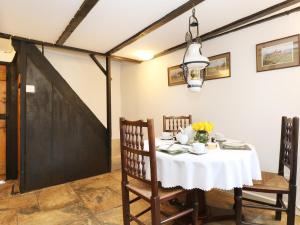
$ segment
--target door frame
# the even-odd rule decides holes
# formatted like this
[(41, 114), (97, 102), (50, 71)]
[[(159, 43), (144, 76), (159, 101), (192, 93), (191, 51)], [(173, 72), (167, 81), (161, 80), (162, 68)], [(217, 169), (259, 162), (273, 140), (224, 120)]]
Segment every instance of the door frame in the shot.
[(17, 134), (17, 122), (14, 116), (17, 112), (16, 103), (17, 100), (16, 89), (12, 86), (17, 85), (16, 74), (16, 56), (12, 63), (4, 62), (0, 61), (0, 65), (6, 66), (6, 111), (5, 115), (6, 127), (6, 180), (17, 179), (18, 175), (18, 164)]
[(5, 179), (7, 179), (7, 163), (8, 159), (7, 155), (8, 151), (8, 137), (7, 133), (8, 127), (8, 117), (9, 119), (8, 112), (8, 94), (9, 92), (8, 87), (9, 89), (8, 80), (8, 63), (0, 61), (0, 65), (6, 67), (6, 75), (5, 73), (6, 79), (6, 94), (5, 99), (6, 97), (5, 108), (5, 112), (4, 114), (0, 114), (0, 120), (4, 120), (5, 122), (5, 167), (6, 165), (5, 172)]
[[(18, 104), (18, 88), (20, 88), (20, 124), (20, 143), (19, 141), (20, 147), (20, 162), (18, 162), (20, 165), (20, 173), (18, 178), (19, 180), (19, 189), (21, 193), (25, 192), (25, 186), (26, 188), (25, 179), (25, 167), (26, 159), (25, 161), (26, 155), (26, 80), (27, 60), (26, 49), (27, 43), (22, 41), (13, 42), (15, 49), (17, 49), (17, 54), (15, 58), (17, 67), (16, 74), (16, 79), (15, 79), (17, 87), (16, 100)], [(16, 107), (17, 115), (16, 119), (18, 119), (18, 109)], [(17, 139), (16, 140), (18, 143), (18, 132), (16, 135)], [(18, 173), (18, 163), (16, 167)], [(18, 81), (20, 78), (20, 87)], [(18, 148), (16, 153), (18, 154)]]

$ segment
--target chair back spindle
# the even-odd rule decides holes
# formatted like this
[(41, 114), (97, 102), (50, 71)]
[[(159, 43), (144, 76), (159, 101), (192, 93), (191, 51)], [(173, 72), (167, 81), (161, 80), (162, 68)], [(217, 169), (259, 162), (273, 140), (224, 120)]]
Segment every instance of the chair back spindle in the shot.
[(185, 128), (191, 124), (192, 124), (192, 117), (191, 115), (185, 116), (165, 116), (164, 114), (163, 119), (163, 131), (166, 132), (170, 132), (175, 136), (180, 130), (180, 128)]
[[(132, 178), (137, 179), (145, 183), (151, 184), (152, 196), (158, 196), (158, 185), (157, 178), (156, 161), (155, 142), (155, 138), (153, 120), (149, 119), (145, 122), (141, 120), (137, 121), (128, 121), (123, 118), (120, 118), (120, 128), (121, 150), (122, 177), (122, 182), (128, 185), (128, 176)], [(146, 159), (150, 163), (150, 167), (151, 179), (149, 180), (146, 179)], [(149, 151), (145, 149), (144, 142), (144, 138), (148, 138), (149, 147)]]
[(292, 118), (282, 117), (281, 135), (280, 152), (279, 165), (279, 169), (278, 174), (284, 176), (284, 167), (287, 167), (290, 171), (290, 177), (289, 181), (290, 185), (296, 185), (297, 171), (297, 163), (298, 147), (299, 125), (299, 118), (297, 117)]

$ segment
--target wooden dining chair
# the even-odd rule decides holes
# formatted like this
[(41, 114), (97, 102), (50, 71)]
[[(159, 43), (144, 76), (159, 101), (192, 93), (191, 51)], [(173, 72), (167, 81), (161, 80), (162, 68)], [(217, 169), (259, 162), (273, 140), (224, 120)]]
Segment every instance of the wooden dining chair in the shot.
[(192, 124), (192, 117), (191, 115), (185, 116), (165, 116), (164, 114), (163, 119), (163, 131), (166, 132), (170, 132), (174, 135), (176, 135), (180, 130), (180, 128), (185, 128), (190, 125)]
[[(253, 202), (249, 204), (236, 204), (235, 207), (239, 207), (238, 211), (240, 216), (240, 224), (255, 224), (253, 223), (245, 223), (242, 219), (241, 213), (242, 207), (256, 208), (276, 211), (275, 216), (275, 220), (281, 220), (281, 216), (282, 212), (287, 212), (287, 225), (294, 225), (295, 221), (296, 188), (297, 168), (298, 139), (299, 133), (299, 118), (296, 117), (292, 118), (282, 117), (281, 134), (280, 150), (279, 163), (279, 168), (278, 173), (262, 172), (262, 181), (254, 182), (254, 186), (247, 186), (242, 189), (248, 191), (254, 192), (271, 193), (276, 194), (276, 204), (271, 204), (260, 201), (250, 199), (241, 197), (241, 201)], [(285, 179), (285, 166), (290, 172), (289, 180)], [(286, 206), (283, 200), (283, 196), (285, 193), (288, 197), (288, 205)]]
[[(164, 189), (160, 187), (157, 178), (156, 157), (155, 140), (153, 120), (149, 119), (145, 122), (140, 120), (138, 121), (128, 121), (120, 117), (121, 158), (122, 168), (122, 192), (124, 225), (129, 225), (131, 221), (133, 221), (140, 225), (145, 224), (138, 218), (142, 215), (151, 210), (151, 217), (152, 225), (157, 225), (172, 221), (181, 217), (191, 215), (193, 225), (197, 225), (198, 211), (198, 199), (196, 191), (189, 191), (179, 188)], [(192, 206), (188, 207), (176, 214), (162, 219), (160, 212), (160, 204), (163, 202), (168, 201), (178, 196), (187, 194), (188, 193), (192, 193), (194, 201)], [(147, 201), (151, 206), (134, 216), (130, 211), (130, 204), (141, 199)], [(144, 145), (144, 138), (148, 138), (149, 150)], [(138, 197), (131, 200), (129, 198), (129, 191)]]

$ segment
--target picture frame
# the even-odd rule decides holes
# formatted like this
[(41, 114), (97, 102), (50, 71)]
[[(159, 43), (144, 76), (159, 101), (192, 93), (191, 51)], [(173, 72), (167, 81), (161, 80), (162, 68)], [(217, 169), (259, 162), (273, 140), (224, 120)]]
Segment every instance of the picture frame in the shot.
[(186, 84), (186, 81), (185, 81), (182, 69), (179, 64), (168, 68), (168, 86), (173, 86), (177, 85)]
[(270, 70), (280, 69), (292, 67), (300, 65), (299, 45), (300, 41), (300, 35), (298, 34), (274, 40), (262, 43), (256, 44), (256, 64), (257, 72), (269, 71)]
[(210, 80), (223, 78), (227, 78), (231, 77), (231, 59), (230, 52), (225, 52), (227, 53), (224, 53), (209, 57), (208, 58), (210, 62), (209, 66), (204, 70), (205, 81), (206, 80)]

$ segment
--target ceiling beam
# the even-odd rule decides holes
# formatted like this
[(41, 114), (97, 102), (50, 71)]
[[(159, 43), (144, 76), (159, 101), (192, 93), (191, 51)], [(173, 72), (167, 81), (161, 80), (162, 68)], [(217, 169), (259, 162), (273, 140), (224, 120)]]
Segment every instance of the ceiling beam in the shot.
[(106, 70), (97, 59), (95, 56), (96, 55), (90, 54), (91, 59), (93, 60), (98, 67), (103, 73), (106, 77), (107, 75), (107, 71)]
[(116, 61), (126, 61), (131, 63), (135, 63), (138, 64), (143, 62), (144, 61), (129, 58), (120, 56), (112, 55), (111, 54), (110, 58)]
[(227, 34), (230, 33), (247, 28), (252, 26), (266, 22), (274, 19), (289, 15), (293, 13), (300, 12), (300, 6), (289, 10), (287, 10), (283, 12), (267, 17), (264, 18), (259, 20), (253, 21), (255, 22), (248, 23), (242, 26), (227, 31), (208, 38), (207, 40), (213, 39)]
[(91, 10), (97, 3), (100, 0), (85, 0), (82, 4), (79, 9), (69, 23), (65, 29), (56, 42), (56, 44), (63, 45), (65, 42), (73, 32), (88, 14)]
[(155, 30), (174, 19), (192, 8), (198, 4), (204, 1), (205, 0), (189, 0), (189, 1), (177, 8), (158, 20), (148, 26), (121, 43), (116, 46), (107, 52), (107, 54), (112, 54), (116, 52), (134, 42), (146, 35)]
[[(11, 38), (15, 40), (22, 41), (38, 45), (56, 48), (62, 49), (79, 52), (84, 53), (91, 55), (96, 55), (104, 57), (109, 56), (103, 53), (89, 50), (85, 49), (68, 46), (56, 44), (51, 43), (38, 40), (32, 39), (27, 38), (18, 36), (14, 36), (10, 34), (2, 33), (0, 31), (0, 38), (4, 38), (7, 39)], [(141, 63), (142, 61), (137, 60), (133, 59), (114, 55), (115, 56), (110, 56), (112, 60), (119, 61), (123, 61), (133, 63)]]
[(84, 53), (98, 55), (102, 56), (106, 56), (106, 54), (98, 52), (85, 49), (68, 46), (57, 44), (55, 44), (38, 40), (32, 39), (27, 38), (18, 36), (14, 36), (10, 34), (2, 33), (0, 31), (0, 37), (3, 38), (7, 38), (5, 39), (13, 38), (11, 39), (22, 41), (39, 45), (51, 47), (58, 48), (75, 51)]
[(210, 38), (208, 37), (213, 36), (217, 33), (227, 32), (225, 31), (227, 31), (243, 25), (247, 23), (249, 23), (253, 21), (277, 12), (281, 10), (294, 5), (300, 2), (300, 0), (287, 0), (285, 1), (272, 6), (260, 11), (250, 15), (242, 18), (226, 25), (214, 30), (209, 32), (205, 34), (205, 38)]
[[(274, 16), (266, 17), (270, 19), (263, 18), (265, 19), (260, 19), (262, 18), (286, 8), (294, 5), (300, 2), (300, 0), (288, 0), (267, 8), (258, 12), (245, 17), (240, 19), (221, 27), (209, 32), (202, 35), (200, 37), (202, 41), (206, 41), (220, 36), (226, 34), (251, 26), (276, 18), (287, 15), (287, 14), (295, 12), (295, 10), (288, 10), (285, 12), (277, 14)], [(175, 51), (185, 48), (187, 43), (185, 42), (165, 50), (159, 53), (155, 54), (154, 58), (160, 57), (164, 55), (169, 54)]]

